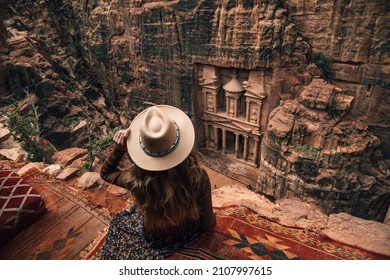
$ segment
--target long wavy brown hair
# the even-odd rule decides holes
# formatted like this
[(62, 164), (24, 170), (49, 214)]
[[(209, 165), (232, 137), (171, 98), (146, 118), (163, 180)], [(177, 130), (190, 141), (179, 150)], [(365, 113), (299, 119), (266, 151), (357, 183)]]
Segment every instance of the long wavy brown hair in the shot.
[(199, 213), (197, 205), (196, 196), (199, 186), (201, 175), (201, 171), (196, 157), (196, 153), (193, 150), (184, 161), (174, 168), (163, 171), (150, 171), (144, 170), (135, 165), (130, 170), (132, 181), (130, 191), (135, 199), (138, 212), (144, 214), (145, 219), (144, 224), (147, 230), (156, 230), (163, 229), (170, 226), (175, 226), (183, 224), (186, 220), (195, 220), (199, 218)]

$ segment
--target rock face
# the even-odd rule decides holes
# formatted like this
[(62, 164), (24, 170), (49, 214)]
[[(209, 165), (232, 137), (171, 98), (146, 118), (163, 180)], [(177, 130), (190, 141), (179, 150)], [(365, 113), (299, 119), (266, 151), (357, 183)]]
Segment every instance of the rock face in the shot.
[[(34, 94), (43, 136), (61, 150), (70, 146), (85, 147), (92, 138), (99, 139), (115, 127), (126, 126), (138, 112), (153, 104), (167, 103), (181, 108), (193, 117), (199, 138), (197, 144), (202, 147), (205, 140), (200, 112), (203, 105), (199, 80), (207, 68), (216, 68), (219, 80), (224, 81), (230, 72), (245, 73), (249, 79), (254, 72), (263, 73), (264, 91), (267, 95), (264, 105), (276, 111), (262, 115), (259, 137), (261, 154), (253, 155), (255, 165), (261, 156), (256, 174), (260, 172), (258, 190), (277, 196), (300, 189), (304, 181), (311, 186), (332, 186), (338, 194), (347, 188), (356, 189), (353, 195), (354, 202), (348, 202), (348, 195), (340, 200), (342, 206), (329, 203), (328, 210), (346, 209), (356, 213), (358, 206), (363, 203), (362, 209), (368, 209), (367, 204), (382, 201), (388, 210), (389, 199), (381, 197), (389, 192), (382, 176), (387, 168), (379, 163), (371, 169), (379, 148), (385, 159), (390, 157), (389, 31), (388, 26), (389, 1), (383, 0), (372, 1), (364, 0), (320, 1), (298, 0), (220, 0), (212, 1), (190, 0), (161, 1), (145, 0), (92, 0), (86, 1), (64, 0), (43, 0), (39, 1), (3, 0), (0, 12), (0, 102), (2, 107), (20, 101), (18, 109), (22, 109), (27, 93)], [(281, 156), (280, 164), (285, 164), (284, 160), (295, 164), (297, 180), (289, 179), (285, 182), (298, 182), (295, 187), (282, 188), (288, 167), (277, 165), (277, 155)], [(323, 201), (331, 201), (330, 196), (309, 194)], [(334, 86), (314, 80), (318, 76), (328, 79)], [(268, 121), (270, 117), (277, 128), (268, 130)], [(270, 185), (264, 181), (263, 175), (269, 176)], [(289, 137), (296, 139), (294, 143), (288, 141)], [(355, 201), (367, 198), (365, 203)], [(352, 167), (354, 161), (358, 167)]]
[(23, 98), (25, 88), (39, 95), (43, 125), (49, 129), (48, 138), (60, 148), (80, 139), (80, 135), (64, 124), (65, 119), (74, 126), (89, 117), (86, 112), (96, 112), (92, 119), (98, 129), (106, 133), (108, 129), (121, 124), (125, 125), (134, 114), (150, 103), (168, 103), (182, 108), (192, 115), (193, 68), (196, 63), (243, 69), (267, 68), (272, 69), (286, 68), (304, 63), (311, 45), (313, 52), (322, 52), (332, 62), (327, 70), (329, 75), (337, 85), (348, 90), (348, 94), (355, 97), (352, 113), (366, 118), (370, 128), (380, 139), (382, 152), (388, 157), (390, 133), (387, 112), (389, 108), (389, 72), (386, 65), (389, 60), (387, 20), (388, 1), (336, 1), (326, 0), (321, 2), (272, 0), (268, 1), (130, 1), (105, 1), (99, 0), (85, 1), (57, 0), (36, 2), (6, 1), (2, 12), (0, 60), (4, 69), (2, 76), (5, 97)]
[(347, 118), (353, 98), (344, 94), (333, 85), (327, 84), (323, 79), (314, 79), (312, 83), (304, 89), (298, 99), (286, 102), (272, 112), (262, 144), (260, 170), (257, 187), (260, 192), (270, 195), (276, 198), (298, 196), (309, 201), (313, 200), (320, 204), (326, 213), (348, 212), (358, 216), (368, 218), (376, 201), (385, 200), (390, 188), (388, 184), (388, 171), (378, 152), (379, 139), (368, 131), (367, 125), (358, 120)]
[(12, 137), (11, 132), (5, 125), (5, 120), (4, 118), (0, 118), (0, 159), (8, 159), (14, 161), (14, 162), (25, 161), (27, 157), (27, 153), (23, 150), (20, 144), (15, 141), (13, 135)]
[[(3, 73), (7, 95), (23, 96), (23, 89), (27, 87), (49, 102), (42, 102), (42, 110), (45, 114), (45, 124), (48, 128), (52, 125), (50, 138), (58, 147), (63, 143), (58, 139), (73, 136), (72, 132), (61, 124), (58, 118), (67, 119), (73, 117), (75, 124), (87, 117), (81, 109), (98, 112), (93, 121), (101, 127), (121, 124), (117, 114), (130, 107), (135, 110), (150, 103), (170, 103), (192, 114), (193, 70), (194, 63), (211, 64), (216, 66), (246, 69), (271, 68), (296, 65), (305, 61), (310, 42), (314, 52), (322, 52), (334, 62), (328, 71), (341, 85), (345, 85), (366, 107), (357, 107), (356, 115), (371, 115), (372, 130), (377, 130), (383, 143), (387, 143), (386, 130), (377, 128), (385, 123), (380, 120), (387, 108), (388, 100), (384, 92), (388, 87), (385, 64), (388, 59), (386, 37), (386, 1), (339, 1), (335, 4), (329, 0), (314, 4), (309, 1), (221, 1), (100, 1), (85, 1), (58, 0), (27, 3), (23, 1), (5, 1), (3, 29), (7, 29), (7, 35), (1, 37), (4, 52), (1, 59), (5, 69)], [(132, 117), (131, 112), (124, 112), (126, 117)], [(381, 110), (372, 110), (377, 103)], [(343, 20), (352, 16), (352, 21)]]
[(312, 47), (314, 52), (322, 52), (332, 61), (328, 70), (329, 76), (337, 86), (341, 87), (348, 91), (348, 95), (355, 96), (355, 102), (352, 108), (352, 114), (356, 117), (364, 117), (369, 125), (369, 130), (375, 133), (382, 142), (381, 149), (387, 158), (390, 156), (390, 123), (388, 113), (390, 109), (390, 72), (388, 66), (390, 60), (389, 37), (389, 17), (388, 12), (390, 8), (390, 1), (382, 0), (373, 1), (365, 0), (344, 0), (335, 2), (331, 0), (316, 1), (304, 0), (293, 0), (288, 2), (289, 9), (292, 20), (300, 31), (302, 36)]

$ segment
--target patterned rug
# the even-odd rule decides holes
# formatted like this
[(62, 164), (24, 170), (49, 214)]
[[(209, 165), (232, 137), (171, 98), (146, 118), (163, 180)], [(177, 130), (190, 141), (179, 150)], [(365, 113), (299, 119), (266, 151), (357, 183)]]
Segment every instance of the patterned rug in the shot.
[[(347, 246), (329, 239), (313, 232), (306, 232), (301, 229), (285, 227), (269, 220), (260, 217), (250, 209), (245, 207), (229, 206), (230, 207), (216, 208), (214, 209), (217, 216), (217, 223), (213, 231), (206, 233), (193, 245), (185, 248), (168, 258), (172, 260), (187, 260), (192, 259), (215, 260), (227, 259), (234, 260), (289, 260), (297, 259), (320, 260), (330, 260), (347, 259), (345, 260), (385, 259), (389, 257), (379, 255), (369, 252)], [(104, 234), (96, 240), (96, 244), (87, 255), (87, 259), (99, 259), (99, 251), (104, 241)]]
[(24, 176), (24, 182), (34, 187), (43, 199), (48, 212), (26, 228), (0, 248), (0, 259), (5, 260), (29, 260), (33, 259), (56, 260), (85, 259), (84, 252), (94, 240), (97, 234), (107, 227), (110, 219), (107, 213), (98, 208), (92, 207), (77, 191), (73, 191), (66, 183), (52, 178), (37, 171), (32, 170)]

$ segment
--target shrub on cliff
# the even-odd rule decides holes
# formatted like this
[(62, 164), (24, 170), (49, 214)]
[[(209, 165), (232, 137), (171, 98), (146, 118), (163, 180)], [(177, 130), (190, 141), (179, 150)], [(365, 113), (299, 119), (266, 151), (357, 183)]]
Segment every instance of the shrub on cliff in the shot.
[(37, 112), (36, 108), (33, 102), (31, 102), (31, 107), (23, 115), (18, 112), (15, 105), (12, 105), (6, 108), (5, 108), (3, 112), (7, 119), (8, 125), (15, 140), (15, 141), (20, 142), (22, 147), (27, 153), (27, 159), (34, 162), (39, 162), (52, 163), (52, 156), (54, 152), (54, 148), (46, 141), (40, 137), (39, 116)]
[(326, 57), (326, 55), (321, 52), (317, 52), (319, 53), (312, 53), (307, 62), (308, 64), (313, 63), (320, 69), (324, 72), (326, 72), (326, 70), (331, 62), (331, 60), (330, 59)]

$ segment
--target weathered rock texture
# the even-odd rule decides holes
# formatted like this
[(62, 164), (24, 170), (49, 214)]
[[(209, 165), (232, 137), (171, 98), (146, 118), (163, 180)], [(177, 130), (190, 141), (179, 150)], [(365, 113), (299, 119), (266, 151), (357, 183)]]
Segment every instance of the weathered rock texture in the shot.
[[(324, 104), (335, 104), (337, 108), (327, 108), (325, 115), (350, 110), (352, 123), (336, 123), (329, 117), (327, 128), (341, 134), (350, 149), (357, 149), (352, 156), (356, 163), (373, 154), (377, 145), (386, 158), (390, 158), (389, 83), (389, 2), (385, 0), (370, 1), (366, 0), (319, 1), (299, 0), (220, 0), (214, 1), (192, 0), (159, 1), (147, 0), (44, 0), (38, 1), (0, 0), (0, 101), (2, 106), (24, 99), (27, 92), (35, 94), (39, 110), (42, 135), (59, 149), (71, 146), (85, 147), (92, 138), (100, 138), (115, 127), (126, 126), (136, 113), (154, 103), (167, 103), (181, 108), (193, 117), (198, 131), (202, 128), (199, 112), (202, 106), (194, 96), (199, 94), (199, 75), (204, 65), (212, 65), (222, 71), (236, 69), (242, 72), (264, 71), (267, 75), (268, 92), (275, 102), (270, 108), (278, 107), (280, 101), (286, 101), (277, 111), (286, 111), (285, 117), (296, 118), (290, 109), (305, 106), (310, 109), (304, 114), (311, 115), (313, 110), (320, 110)], [(327, 100), (328, 96), (310, 96), (311, 92), (301, 93), (315, 76), (325, 76), (343, 91), (344, 100)], [(312, 53), (323, 53), (329, 65), (313, 62), (324, 67), (320, 70), (312, 64), (306, 65)], [(371, 174), (359, 163), (360, 173), (366, 173), (363, 185), (368, 191), (378, 184), (370, 179)], [(351, 177), (344, 182), (355, 182), (353, 168), (343, 168), (344, 177)], [(314, 126), (306, 128), (316, 137)], [(274, 176), (277, 181), (285, 177), (277, 178), (282, 171), (275, 172)], [(338, 170), (331, 158), (330, 169)], [(333, 185), (337, 179), (323, 179)], [(271, 146), (266, 138), (264, 150)], [(379, 186), (374, 197), (383, 191)], [(301, 96), (302, 101), (290, 101)], [(334, 177), (323, 173), (324, 178)], [(260, 167), (264, 173), (267, 165)], [(272, 193), (284, 193), (280, 189)], [(346, 208), (354, 207), (348, 202)], [(321, 168), (314, 164), (311, 168)], [(350, 139), (348, 133), (355, 135)], [(336, 99), (341, 95), (334, 94)]]
[(6, 83), (3, 100), (7, 97), (23, 97), (25, 88), (38, 94), (41, 101), (42, 121), (46, 127), (50, 127), (49, 138), (58, 146), (65, 144), (59, 139), (68, 138), (76, 140), (70, 128), (57, 120), (71, 118), (75, 123), (88, 116), (86, 112), (95, 112), (93, 120), (99, 127), (119, 124), (117, 108), (127, 117), (131, 116), (130, 108), (138, 109), (149, 104), (144, 102), (168, 103), (182, 108), (192, 114), (192, 71), (194, 62), (213, 64), (220, 66), (253, 69), (257, 67), (269, 67), (273, 64), (280, 65), (292, 65), (304, 61), (308, 46), (297, 33), (296, 28), (289, 18), (287, 9), (282, 1), (139, 1), (76, 1), (64, 0), (32, 2), (3, 0), (3, 20), (0, 30), (8, 31), (1, 37), (3, 76)]
[(92, 116), (98, 127), (109, 127), (120, 124), (118, 108), (126, 118), (132, 115), (126, 109), (148, 105), (146, 102), (173, 104), (192, 114), (193, 64), (198, 63), (246, 69), (267, 68), (274, 70), (304, 63), (309, 46), (315, 52), (322, 52), (333, 62), (327, 71), (337, 84), (349, 90), (348, 94), (354, 96), (356, 101), (352, 111), (358, 116), (367, 117), (369, 128), (377, 134), (381, 141), (385, 155), (389, 153), (389, 129), (387, 112), (389, 108), (389, 70), (388, 15), (389, 1), (314, 1), (283, 1), (279, 0), (261, 1), (129, 1), (75, 1), (67, 0), (45, 1), (3, 1), (0, 43), (4, 85), (3, 102), (8, 97), (22, 97), (25, 87), (38, 94), (41, 99), (42, 121), (50, 130), (49, 137), (58, 147), (63, 144), (60, 139), (72, 137), (74, 133), (57, 120), (66, 119), (76, 115), (79, 119), (73, 118), (74, 122), (87, 117), (81, 109), (97, 113)]
[[(381, 156), (377, 148), (380, 142), (377, 137), (368, 131), (368, 126), (358, 120), (347, 118), (353, 98), (342, 93), (341, 90), (321, 79), (314, 79), (312, 83), (305, 88), (298, 99), (286, 102), (272, 112), (262, 145), (259, 177), (257, 186), (259, 191), (277, 198), (296, 196), (310, 200), (317, 201), (327, 213), (347, 212), (358, 216), (367, 218), (378, 213), (372, 213), (377, 203), (388, 203), (389, 183), (389, 173), (385, 161), (381, 161)], [(381, 216), (382, 220), (385, 215), (388, 207), (384, 207)]]
[(337, 86), (341, 87), (348, 91), (348, 95), (355, 96), (355, 102), (351, 112), (357, 117), (364, 117), (372, 131), (380, 138), (382, 150), (386, 157), (390, 157), (390, 123), (388, 113), (390, 109), (390, 71), (389, 67), (390, 57), (390, 44), (389, 39), (390, 31), (389, 24), (390, 16), (388, 12), (390, 8), (390, 2), (386, 0), (343, 0), (339, 1), (327, 0), (318, 1), (302, 0), (287, 1), (292, 20), (299, 30), (301, 35), (311, 46), (314, 52), (323, 52), (332, 62), (328, 70), (329, 76)]

